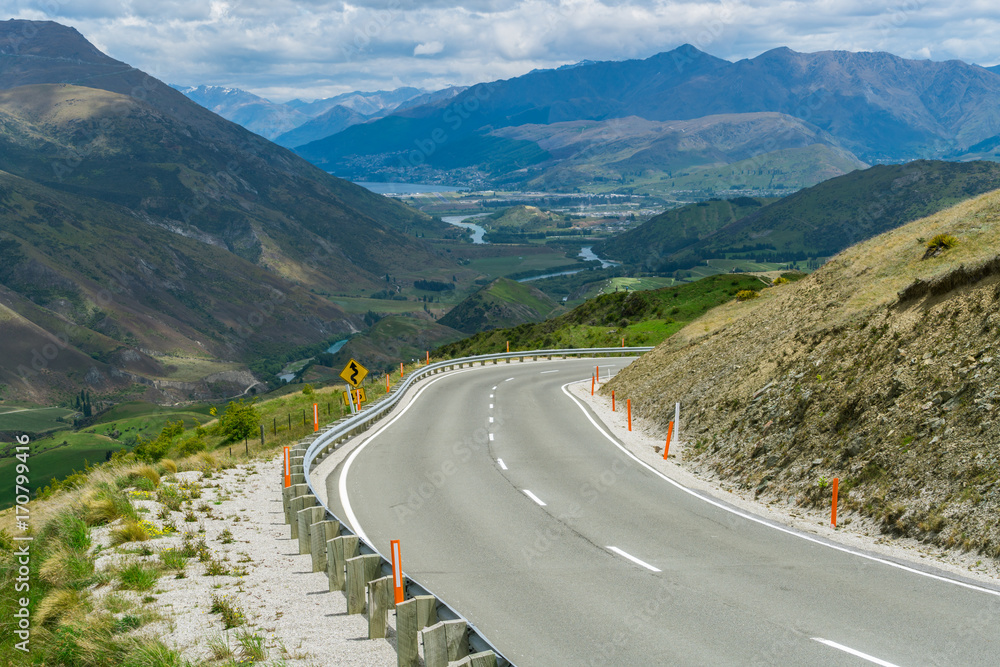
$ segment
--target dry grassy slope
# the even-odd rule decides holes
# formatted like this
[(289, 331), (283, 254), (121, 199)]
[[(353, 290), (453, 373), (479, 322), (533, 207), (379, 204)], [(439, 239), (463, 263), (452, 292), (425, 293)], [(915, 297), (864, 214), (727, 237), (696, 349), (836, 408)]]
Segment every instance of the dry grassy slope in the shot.
[[(687, 459), (763, 496), (806, 504), (829, 503), (829, 489), (820, 488), (820, 478), (840, 477), (842, 505), (881, 522), (884, 531), (1000, 557), (1000, 421), (1000, 349), (996, 344), (1000, 311), (1000, 193), (996, 190), (843, 251), (813, 275), (795, 284), (769, 289), (756, 301), (728, 304), (709, 312), (624, 371), (604, 390), (632, 400), (638, 414), (666, 426), (674, 401), (682, 402)], [(938, 257), (923, 259), (924, 247), (918, 240), (942, 233), (957, 235), (960, 245)]]

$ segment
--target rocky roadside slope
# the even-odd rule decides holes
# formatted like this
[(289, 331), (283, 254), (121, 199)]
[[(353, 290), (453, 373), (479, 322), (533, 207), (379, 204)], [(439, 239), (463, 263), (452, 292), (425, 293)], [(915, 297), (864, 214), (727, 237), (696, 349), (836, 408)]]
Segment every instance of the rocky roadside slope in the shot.
[[(997, 410), (1000, 400), (1000, 191), (982, 196), (849, 248), (805, 280), (764, 290), (756, 300), (731, 303), (709, 312), (622, 372), (603, 391), (615, 390), (619, 400), (630, 398), (637, 415), (660, 425), (664, 434), (676, 400), (682, 403), (686, 466), (711, 472), (764, 500), (780, 500), (806, 507), (829, 506), (829, 479), (839, 477), (841, 507), (879, 522), (883, 532), (1000, 558), (1000, 423)], [(954, 235), (959, 245), (926, 258), (926, 241), (942, 233)]]

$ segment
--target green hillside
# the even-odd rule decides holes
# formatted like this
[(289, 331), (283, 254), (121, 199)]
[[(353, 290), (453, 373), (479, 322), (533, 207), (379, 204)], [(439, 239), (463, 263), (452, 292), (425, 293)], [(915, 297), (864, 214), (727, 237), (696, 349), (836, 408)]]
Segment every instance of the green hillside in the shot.
[[(543, 322), (522, 324), (515, 327), (482, 332), (464, 340), (444, 346), (434, 353), (439, 356), (454, 357), (502, 352), (509, 340), (511, 350), (619, 346), (625, 338), (625, 345), (656, 345), (713, 307), (732, 300), (740, 290), (761, 291), (768, 283), (753, 275), (733, 274), (711, 276), (690, 284), (645, 291), (621, 291), (593, 298), (567, 313)], [(788, 274), (789, 279), (797, 279), (801, 274)]]
[(470, 334), (491, 329), (514, 326), (528, 322), (537, 322), (545, 319), (560, 309), (559, 305), (544, 293), (533, 287), (504, 278), (499, 278), (464, 300), (445, 315), (438, 323), (465, 333)]
[(601, 256), (646, 269), (656, 269), (662, 258), (689, 246), (775, 200), (759, 198), (740, 197), (728, 200), (713, 200), (691, 204), (666, 211), (636, 228), (595, 245), (594, 251)]
[(974, 162), (960, 163), (922, 160), (900, 165), (881, 165), (834, 178), (754, 210), (700, 238), (667, 242), (677, 234), (675, 218), (664, 214), (599, 246), (595, 251), (616, 259), (627, 258), (629, 262), (646, 270), (664, 273), (697, 266), (710, 259), (742, 260), (746, 262), (785, 262), (828, 257), (851, 245), (978, 195), (1000, 187), (1000, 164), (992, 162)]

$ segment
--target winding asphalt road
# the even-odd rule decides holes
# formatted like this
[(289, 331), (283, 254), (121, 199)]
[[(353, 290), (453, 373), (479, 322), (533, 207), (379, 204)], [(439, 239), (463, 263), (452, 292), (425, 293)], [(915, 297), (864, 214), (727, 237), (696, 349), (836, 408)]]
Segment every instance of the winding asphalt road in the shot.
[[(562, 665), (995, 665), (1000, 663), (1000, 593), (927, 569), (884, 562), (733, 510), (716, 499), (685, 490), (635, 460), (606, 436), (596, 418), (562, 388), (568, 383), (590, 377), (595, 361), (572, 360), (491, 366), (434, 377), (402, 415), (376, 426), (368, 441), (327, 478), (331, 508), (386, 554), (391, 539), (401, 539), (404, 570), (469, 618), (507, 657), (520, 667)], [(602, 375), (608, 366), (622, 367), (631, 360), (601, 359)]]

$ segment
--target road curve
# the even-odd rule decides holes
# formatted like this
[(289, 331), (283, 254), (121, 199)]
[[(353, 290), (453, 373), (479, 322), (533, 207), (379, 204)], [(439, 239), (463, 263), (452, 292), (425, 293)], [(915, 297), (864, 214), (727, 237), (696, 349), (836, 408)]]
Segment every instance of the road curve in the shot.
[[(1000, 647), (1000, 594), (976, 585), (961, 585), (943, 572), (934, 577), (864, 558), (790, 530), (777, 530), (765, 521), (749, 519), (669, 483), (612, 444), (563, 390), (565, 384), (590, 377), (595, 360), (571, 360), (491, 366), (445, 374), (430, 381), (404, 415), (375, 427), (369, 440), (326, 478), (331, 509), (388, 554), (389, 539), (401, 539), (404, 570), (465, 615), (516, 665), (631, 665), (636, 664), (995, 665)], [(602, 369), (627, 365), (629, 359), (600, 359)], [(350, 508), (341, 501), (342, 477)]]

